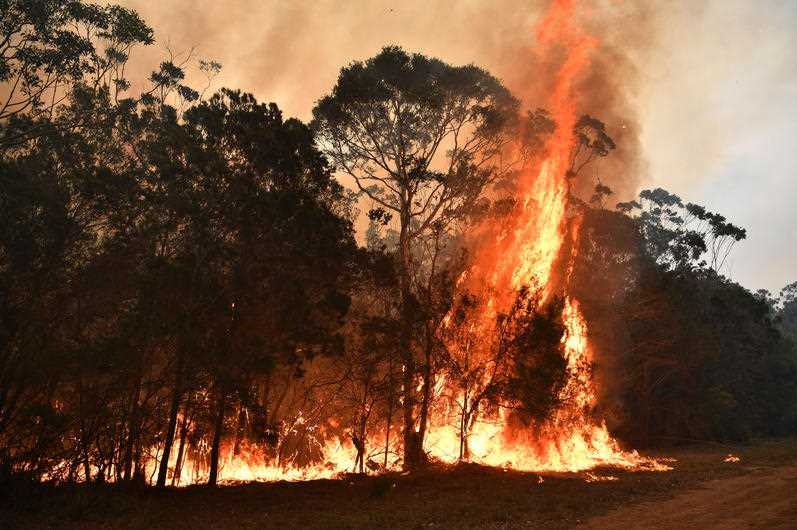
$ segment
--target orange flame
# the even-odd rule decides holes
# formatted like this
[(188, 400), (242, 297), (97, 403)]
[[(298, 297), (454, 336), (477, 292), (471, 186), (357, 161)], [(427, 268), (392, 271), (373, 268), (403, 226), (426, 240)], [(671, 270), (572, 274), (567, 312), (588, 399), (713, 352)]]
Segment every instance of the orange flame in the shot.
[[(573, 92), (574, 81), (589, 63), (589, 51), (599, 44), (597, 40), (581, 31), (575, 24), (574, 0), (555, 0), (537, 28), (537, 40), (545, 50), (558, 46), (565, 57), (556, 74), (548, 105), (557, 126), (545, 147), (545, 158), (521, 174), (516, 193), (516, 211), (508, 226), (490, 227), (499, 236), (483, 239), (476, 249), (475, 263), (468, 275), (470, 281), (484, 281), (481, 290), (491, 294), (481, 313), (470, 319), (470, 334), (483, 337), (488, 335), (498, 313), (508, 310), (519, 288), (528, 287), (541, 292), (543, 301), (549, 298), (555, 287), (553, 272), (562, 252), (567, 230), (568, 175), (576, 114)], [(587, 327), (576, 299), (566, 298), (562, 316), (566, 331), (563, 341), (570, 376), (564, 391), (575, 399), (556, 413), (551, 421), (534, 432), (513, 429), (508, 423), (505, 410), (501, 409), (495, 417), (474, 422), (466, 434), (469, 459), (476, 462), (525, 470), (577, 471), (603, 464), (627, 467), (667, 468), (652, 460), (641, 457), (635, 452), (624, 452), (610, 435), (604, 423), (596, 421), (586, 413), (594, 405), (595, 395), (588, 367), (591, 361), (591, 353), (587, 340)], [(433, 419), (427, 446), (433, 455), (444, 461), (454, 461), (462, 456), (461, 439), (463, 427), (454, 425), (451, 411)], [(469, 343), (464, 354), (478, 357), (477, 348)], [(578, 238), (578, 222), (571, 222), (573, 243)], [(467, 397), (461, 390), (456, 398), (467, 407)]]
[[(474, 264), (458, 283), (461, 288), (474, 286), (489, 294), (487, 302), (468, 320), (466, 334), (473, 337), (487, 337), (494, 333), (496, 315), (509, 310), (519, 289), (526, 287), (540, 293), (544, 302), (566, 285), (575, 255), (562, 256), (564, 248), (575, 248), (578, 237), (578, 219), (568, 219), (567, 213), (573, 130), (577, 117), (573, 91), (574, 83), (589, 64), (590, 52), (600, 43), (578, 28), (575, 0), (553, 0), (550, 8), (537, 27), (536, 38), (543, 52), (563, 57), (554, 77), (547, 106), (557, 126), (544, 148), (544, 157), (525, 169), (516, 183), (516, 208), (507, 225), (482, 227), (482, 235), (489, 232), (492, 237), (482, 237), (474, 249)], [(601, 465), (658, 470), (671, 469), (666, 465), (633, 452), (623, 451), (609, 433), (604, 422), (596, 420), (587, 412), (594, 407), (595, 395), (589, 369), (592, 355), (588, 341), (588, 329), (577, 300), (566, 296), (562, 317), (566, 332), (563, 341), (569, 377), (563, 392), (574, 397), (545, 424), (533, 430), (511, 427), (507, 410), (502, 407), (490, 414), (474, 409), (474, 421), (469, 425), (461, 423), (462, 403), (467, 408), (468, 396), (444, 376), (437, 379), (433, 393), (437, 397), (448, 395), (432, 412), (425, 446), (430, 455), (443, 462), (457, 462), (462, 456), (463, 428), (467, 442), (467, 460), (488, 465), (538, 471), (580, 471)], [(323, 449), (323, 464), (300, 469), (264, 463), (261, 452), (255, 447), (246, 448), (236, 456), (228, 446), (222, 449), (220, 481), (249, 480), (296, 480), (331, 477), (354, 469), (354, 447), (332, 436)], [(469, 343), (459, 350), (467, 366), (480, 370), (482, 384), (491, 370), (490, 361), (483, 356), (484, 345)], [(190, 460), (183, 468), (179, 482), (184, 485), (200, 481), (208, 472)], [(554, 277), (556, 265), (567, 260), (567, 276), (558, 283)], [(588, 475), (587, 480), (612, 480), (616, 478)], [(444, 328), (452, 325), (450, 313), (443, 321)], [(572, 244), (567, 247), (568, 227)]]

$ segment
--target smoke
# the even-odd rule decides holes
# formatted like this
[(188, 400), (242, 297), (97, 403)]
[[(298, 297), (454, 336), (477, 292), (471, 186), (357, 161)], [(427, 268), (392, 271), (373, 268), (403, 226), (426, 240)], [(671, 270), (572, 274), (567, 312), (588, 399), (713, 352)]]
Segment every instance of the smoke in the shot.
[(606, 123), (609, 134), (616, 141), (616, 150), (607, 157), (597, 162), (588, 175), (582, 175), (582, 182), (593, 188), (598, 178), (613, 189), (616, 197), (626, 198), (635, 194), (641, 182), (646, 179), (648, 169), (640, 139), (641, 123), (636, 104), (643, 81), (643, 64), (656, 30), (655, 22), (658, 18), (648, 3), (626, 3), (612, 2), (596, 13), (587, 24), (588, 29), (601, 40), (601, 44), (594, 52), (588, 74), (577, 88), (583, 112), (591, 114)]
[[(309, 120), (314, 103), (334, 86), (340, 68), (350, 62), (374, 56), (385, 45), (394, 44), (456, 64), (477, 64), (500, 78), (528, 110), (546, 106), (554, 76), (563, 61), (563, 50), (555, 47), (542, 50), (536, 41), (535, 26), (550, 2), (522, 0), (467, 1), (439, 0), (395, 3), (387, 1), (352, 3), (327, 1), (287, 3), (274, 0), (259, 2), (198, 0), (194, 2), (123, 0), (125, 4), (135, 9), (155, 28), (157, 41), (179, 52), (195, 46), (197, 56), (219, 60), (224, 66), (216, 85), (235, 87), (252, 92), (261, 100), (276, 101), (286, 114)], [(645, 73), (665, 15), (662, 8), (612, 0), (594, 0), (579, 4), (577, 25), (599, 42), (591, 51), (589, 65), (577, 80), (575, 94), (579, 113), (586, 113), (603, 121), (618, 147), (611, 155), (588, 166), (577, 181), (576, 193), (588, 200), (598, 179), (616, 192), (612, 199), (627, 200), (649, 176), (641, 142), (640, 102), (649, 81)], [(612, 340), (595, 342), (596, 358), (602, 362), (594, 374), (599, 380), (612, 371)], [(162, 58), (163, 49), (140, 52), (133, 68), (150, 69)], [(615, 404), (607, 393), (609, 386), (598, 384), (604, 410), (611, 410)], [(597, 315), (587, 314), (589, 323), (599, 335), (603, 323)], [(202, 79), (188, 81), (201, 85)]]
[[(498, 77), (531, 109), (544, 106), (550, 77), (557, 64), (556, 54), (538, 54), (533, 27), (548, 1), (500, 0), (492, 2), (439, 0), (430, 2), (395, 2), (385, 1), (350, 3), (329, 1), (307, 2), (253, 1), (237, 0), (219, 3), (212, 0), (149, 2), (145, 0), (122, 0), (123, 4), (136, 10), (154, 27), (160, 48), (138, 51), (133, 66), (140, 78), (163, 58), (165, 45), (174, 52), (184, 52), (194, 47), (197, 57), (217, 59), (225, 66), (216, 84), (250, 91), (263, 100), (276, 101), (287, 114), (308, 120), (315, 101), (330, 90), (342, 65), (374, 55), (386, 44), (399, 44), (405, 49), (435, 56), (453, 64), (477, 63)], [(589, 168), (578, 188), (587, 199), (598, 178), (621, 196), (632, 195), (647, 172), (640, 145), (636, 101), (641, 83), (641, 63), (656, 31), (657, 14), (650, 8), (612, 0), (597, 0), (580, 5), (580, 24), (601, 43), (593, 52), (591, 67), (579, 83), (578, 96), (581, 111), (602, 119), (618, 145), (617, 152)], [(188, 80), (201, 87), (205, 80), (195, 75)]]
[[(639, 136), (641, 128), (637, 106), (637, 100), (643, 84), (643, 66), (657, 30), (656, 23), (660, 16), (652, 7), (608, 0), (581, 4), (577, 10), (580, 19), (575, 23), (589, 35), (597, 39), (598, 45), (590, 52), (590, 64), (577, 82), (574, 96), (579, 112), (592, 115), (605, 123), (610, 136), (616, 141), (617, 149), (608, 156), (593, 163), (587, 167), (576, 184), (576, 191), (583, 198), (588, 198), (599, 180), (613, 189), (616, 196), (635, 194), (640, 182), (646, 178), (647, 168)], [(549, 93), (554, 72), (564, 59), (547, 50), (540, 54), (532, 36), (527, 29), (513, 35), (513, 41), (506, 43), (513, 51), (497, 67), (508, 86), (530, 107), (545, 105), (545, 94)]]

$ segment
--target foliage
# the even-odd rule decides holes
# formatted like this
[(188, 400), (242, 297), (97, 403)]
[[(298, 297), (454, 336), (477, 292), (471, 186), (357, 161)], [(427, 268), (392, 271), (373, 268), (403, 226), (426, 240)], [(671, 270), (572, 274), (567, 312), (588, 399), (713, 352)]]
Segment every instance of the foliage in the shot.
[[(575, 271), (573, 293), (581, 302), (590, 330), (590, 339), (598, 355), (595, 368), (600, 390), (599, 401), (613, 431), (637, 445), (695, 440), (744, 440), (754, 436), (778, 434), (795, 431), (797, 355), (793, 344), (781, 335), (766, 301), (724, 277), (700, 259), (704, 250), (730, 245), (713, 240), (741, 236), (745, 232), (699, 206), (690, 204), (682, 209), (680, 199), (663, 190), (643, 191), (639, 203), (647, 202), (653, 205), (632, 207), (638, 214), (634, 217), (599, 209), (586, 212)], [(708, 227), (701, 231), (682, 228), (687, 221), (673, 223), (671, 219), (687, 208), (700, 220), (707, 220)]]
[[(242, 435), (252, 431), (267, 404), (257, 398), (253, 385), (280, 365), (296, 366), (304, 359), (341, 350), (339, 332), (350, 303), (348, 294), (355, 252), (348, 196), (334, 179), (309, 127), (294, 119), (284, 120), (276, 104), (260, 104), (250, 95), (226, 89), (200, 102), (199, 93), (182, 85), (183, 67), (168, 60), (149, 78), (153, 85), (137, 98), (117, 98), (128, 85), (120, 77), (132, 45), (151, 42), (151, 31), (128, 9), (75, 2), (11, 2), (3, 8), (4, 38), (10, 52), (3, 55), (3, 80), (11, 87), (0, 127), (5, 143), (0, 162), (0, 330), (0, 447), (13, 469), (56, 479), (145, 479), (159, 450), (169, 451), (179, 435), (180, 453), (211, 444), (210, 465), (214, 468), (224, 427)], [(189, 106), (183, 111), (169, 104), (172, 97)], [(165, 483), (167, 469), (162, 466), (157, 483)], [(200, 68), (217, 72), (218, 63), (208, 63)]]
[[(314, 127), (318, 132), (323, 150), (339, 170), (353, 178), (360, 192), (371, 201), (369, 238), (374, 239), (380, 227), (396, 223), (397, 241), (395, 246), (402, 321), (400, 353), (404, 372), (404, 466), (413, 468), (424, 461), (422, 450), (436, 355), (440, 346), (434, 334), (447, 309), (445, 290), (436, 290), (436, 278), (457, 268), (449, 243), (456, 223), (467, 219), (487, 186), (509, 175), (514, 165), (503, 163), (502, 153), (512, 139), (517, 117), (518, 101), (489, 73), (472, 65), (456, 67), (420, 54), (410, 54), (392, 45), (366, 61), (353, 63), (342, 69), (334, 89), (313, 108)], [(422, 390), (416, 397), (416, 378), (420, 378)]]
[(684, 204), (680, 198), (660, 188), (652, 190), (643, 190), (639, 196), (639, 201), (622, 202), (617, 204), (618, 210), (638, 217), (649, 253), (659, 264), (671, 269), (699, 267), (709, 266), (714, 269), (721, 269), (734, 244), (746, 238), (746, 230), (730, 223), (721, 214), (709, 212), (705, 207), (691, 203)]
[(509, 314), (503, 317), (500, 328), (501, 346), (510, 362), (510, 367), (501, 392), (506, 404), (514, 409), (517, 415), (523, 422), (540, 424), (549, 417), (567, 397), (564, 392), (568, 376), (567, 361), (564, 352), (565, 327), (562, 321), (563, 299), (559, 298), (549, 302), (543, 307), (539, 307), (537, 298), (524, 290), (519, 295)]
[(776, 318), (780, 329), (786, 335), (797, 345), (797, 282), (793, 282), (784, 287), (780, 293), (776, 305)]
[[(135, 46), (152, 44), (152, 30), (130, 9), (78, 1), (0, 0), (0, 363), (0, 481), (12, 474), (31, 480), (177, 482), (188, 459), (215, 483), (222, 448), (238, 454), (250, 448), (280, 465), (318, 465), (327, 438), (350, 439), (358, 454), (354, 471), (419, 465), (436, 383), (444, 376), (460, 392), (462, 457), (467, 458), (467, 432), (479, 413), (506, 405), (523, 424), (542, 423), (567, 397), (561, 298), (541, 304), (537, 293), (522, 289), (510, 311), (488, 323), (498, 332), (476, 353), (465, 338), (445, 335), (471, 326), (444, 326), (448, 315), (460, 324), (484, 301), (456, 289), (468, 259), (462, 233), (482, 218), (508, 216), (515, 206), (516, 171), (539, 153), (556, 125), (542, 108), (518, 117), (519, 103), (497, 79), (476, 66), (455, 66), (393, 46), (344, 68), (330, 94), (318, 101), (311, 126), (283, 116), (277, 105), (231, 89), (207, 92), (221, 65), (211, 60), (198, 63), (209, 84), (198, 89), (185, 85), (187, 62), (170, 54), (147, 79), (141, 93), (132, 96), (124, 67)], [(660, 189), (646, 190), (613, 213), (602, 208), (612, 189), (598, 181), (590, 205), (570, 196), (583, 227), (567, 292), (581, 302), (595, 354), (600, 406), (614, 431), (636, 444), (685, 439), (742, 439), (797, 430), (797, 287), (791, 283), (779, 295), (753, 294), (720, 275), (727, 254), (747, 233), (724, 217)], [(604, 123), (586, 114), (576, 123), (568, 177), (616, 148)], [(357, 248), (353, 230), (357, 199), (369, 203), (366, 248)], [(334, 177), (335, 170), (352, 176), (360, 195), (349, 193)]]

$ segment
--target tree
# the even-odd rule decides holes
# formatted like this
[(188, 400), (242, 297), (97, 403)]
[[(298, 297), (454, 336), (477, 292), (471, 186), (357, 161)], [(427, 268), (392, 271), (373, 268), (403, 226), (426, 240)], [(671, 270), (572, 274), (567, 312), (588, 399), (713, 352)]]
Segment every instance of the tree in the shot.
[(563, 342), (565, 327), (562, 321), (563, 299), (556, 298), (542, 305), (541, 292), (523, 288), (516, 294), (513, 304), (506, 312), (495, 315), (495, 322), (490, 328), (493, 336), (486, 340), (461, 323), (470, 322), (483, 310), (485, 302), (473, 294), (465, 293), (457, 303), (443, 332), (448, 349), (445, 361), (447, 373), (455, 382), (459, 394), (448, 397), (459, 411), (459, 428), (460, 438), (459, 459), (466, 461), (470, 458), (468, 439), (471, 431), (480, 414), (504, 408), (511, 409), (516, 419), (524, 425), (541, 425), (567, 397), (564, 392), (568, 371)]
[(340, 171), (353, 178), (359, 190), (373, 203), (372, 216), (390, 219), (394, 216), (398, 232), (397, 258), (403, 323), (401, 354), (404, 368), (403, 422), (404, 462), (405, 468), (414, 468), (423, 462), (423, 433), (426, 425), (419, 425), (416, 390), (416, 343), (411, 331), (418, 290), (416, 276), (421, 269), (413, 256), (413, 246), (430, 232), (446, 230), (472, 208), (485, 186), (507, 174), (511, 166), (501, 157), (512, 137), (509, 128), (516, 116), (518, 103), (495, 77), (474, 66), (455, 67), (419, 54), (409, 54), (397, 47), (387, 47), (366, 62), (356, 62), (342, 69), (337, 82), (330, 95), (323, 97), (313, 111), (314, 123), (324, 152)]
[[(377, 247), (372, 244), (362, 253), (357, 285), (353, 293), (353, 302), (348, 331), (345, 335), (346, 345), (344, 355), (333, 359), (334, 372), (337, 377), (335, 414), (343, 413), (349, 436), (357, 452), (354, 471), (364, 472), (364, 467), (387, 470), (390, 464), (391, 444), (391, 433), (398, 402), (400, 376), (398, 359), (400, 327), (396, 277), (394, 263), (381, 246)], [(375, 433), (384, 434), (384, 445), (380, 447), (373, 445), (369, 453), (368, 443)], [(379, 454), (381, 462), (375, 460)]]
[[(344, 281), (351, 272), (355, 247), (344, 189), (332, 178), (326, 161), (315, 148), (312, 131), (296, 120), (284, 120), (275, 104), (260, 104), (249, 94), (224, 90), (186, 112), (172, 159), (183, 161), (176, 176), (184, 183), (174, 192), (189, 199), (184, 206), (190, 214), (181, 230), (186, 246), (179, 250), (191, 268), (185, 271), (193, 280), (187, 287), (190, 294), (186, 318), (193, 323), (184, 332), (201, 365), (209, 373), (216, 395), (209, 482), (215, 482), (221, 437), (231, 398), (246, 396), (252, 380), (280, 362), (289, 362), (335, 349), (335, 334), (349, 305)], [(186, 388), (176, 381), (157, 485), (165, 485), (179, 402)], [(177, 361), (177, 375), (184, 368), (185, 358)]]
[[(0, 133), (0, 146), (7, 148), (20, 145), (42, 133), (53, 124), (50, 120), (59, 106), (75, 96), (76, 92), (91, 92), (104, 91), (114, 100), (131, 85), (124, 77), (124, 66), (132, 49), (139, 44), (153, 44), (152, 31), (134, 11), (115, 5), (100, 6), (78, 0), (63, 1), (43, 0), (8, 0), (3, 2), (0, 12), (0, 82), (6, 85), (0, 104), (0, 123), (12, 120), (16, 125)], [(58, 125), (69, 128), (93, 123), (91, 113)]]
[(699, 205), (683, 204), (679, 198), (662, 189), (642, 191), (639, 201), (619, 204), (619, 209), (635, 216), (593, 208), (585, 211), (571, 284), (572, 293), (579, 301), (590, 331), (590, 340), (594, 354), (601, 412), (612, 431), (636, 446), (702, 439), (738, 440), (766, 433), (787, 432), (793, 428), (795, 386), (792, 379), (797, 363), (795, 352), (776, 330), (768, 301), (721, 276), (717, 271), (730, 246), (745, 235), (745, 231)]
[[(236, 439), (247, 431), (247, 419), (263, 416), (252, 386), (278, 365), (339, 349), (337, 331), (348, 305), (347, 284), (354, 248), (347, 193), (334, 180), (326, 161), (315, 147), (312, 131), (296, 120), (284, 120), (276, 105), (261, 105), (250, 96), (229, 90), (199, 104), (200, 93), (182, 84), (184, 64), (170, 58), (150, 77), (151, 87), (135, 98), (121, 97), (128, 86), (121, 73), (133, 45), (151, 42), (151, 32), (131, 10), (75, 2), (6, 2), (2, 9), (5, 113), (0, 121), (3, 150), (0, 159), (0, 434), (0, 455), (14, 470), (64, 480), (148, 479), (165, 485), (177, 426), (181, 418), (179, 460), (200, 455), (197, 445), (212, 445), (214, 475), (231, 410), (236, 412)], [(207, 61), (199, 67), (211, 77), (220, 65)]]
[(790, 337), (793, 342), (797, 343), (797, 281), (787, 285), (780, 291), (777, 303), (778, 307), (776, 315), (778, 319), (779, 327), (783, 330), (784, 334)]
[(746, 238), (746, 230), (730, 223), (721, 214), (709, 212), (705, 207), (691, 203), (684, 204), (680, 197), (660, 188), (640, 192), (639, 201), (621, 202), (616, 205), (619, 211), (637, 216), (650, 254), (661, 264), (673, 269), (710, 265), (711, 269), (720, 270), (735, 243)]

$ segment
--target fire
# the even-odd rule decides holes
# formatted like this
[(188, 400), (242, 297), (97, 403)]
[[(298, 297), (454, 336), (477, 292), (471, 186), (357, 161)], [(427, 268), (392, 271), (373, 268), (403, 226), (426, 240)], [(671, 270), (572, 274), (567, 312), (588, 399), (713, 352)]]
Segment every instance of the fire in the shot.
[[(224, 444), (221, 449), (219, 463), (219, 483), (285, 481), (298, 481), (336, 478), (340, 473), (354, 470), (354, 450), (350, 443), (335, 439), (328, 442), (323, 449), (324, 453), (320, 463), (302, 467), (290, 465), (281, 465), (263, 457), (268, 452), (256, 444), (244, 444), (236, 454), (231, 444)], [(175, 485), (188, 485), (206, 482), (209, 472), (207, 464), (204, 460), (188, 459), (181, 469), (179, 476), (174, 480)], [(170, 461), (170, 470), (176, 469), (176, 461), (174, 457)]]
[[(578, 236), (578, 221), (567, 217), (568, 195), (576, 109), (573, 97), (573, 83), (589, 62), (589, 51), (599, 44), (596, 39), (582, 32), (575, 24), (574, 1), (556, 0), (537, 28), (537, 40), (543, 48), (562, 47), (565, 57), (555, 77), (548, 107), (558, 127), (546, 144), (544, 158), (523, 173), (516, 190), (516, 212), (506, 226), (488, 226), (486, 231), (498, 237), (483, 237), (476, 246), (476, 260), (468, 275), (472, 289), (490, 294), (480, 313), (469, 319), (466, 335), (477, 339), (468, 341), (460, 355), (466, 356), (469, 365), (494, 362), (481, 352), (478, 337), (491, 336), (496, 315), (508, 310), (515, 294), (523, 287), (539, 289), (543, 303), (552, 296), (557, 286), (553, 272), (561, 257), (569, 225), (574, 244)], [(562, 317), (566, 331), (563, 341), (569, 376), (564, 392), (574, 397), (545, 425), (532, 431), (513, 428), (507, 420), (504, 407), (493, 417), (480, 417), (469, 426), (452, 422), (451, 415), (480, 415), (478, 403), (472, 411), (467, 411), (469, 389), (456, 393), (461, 411), (448, 410), (433, 420), (427, 445), (433, 456), (451, 463), (463, 457), (475, 462), (524, 470), (579, 471), (603, 464), (625, 467), (667, 468), (654, 461), (620, 449), (603, 422), (598, 422), (586, 413), (594, 406), (595, 394), (590, 375), (591, 352), (588, 342), (588, 330), (577, 300), (566, 296)], [(467, 455), (462, 452), (463, 438), (467, 445)], [(451, 319), (447, 317), (443, 326), (449, 326)]]
[[(481, 292), (486, 299), (461, 327), (458, 344), (450, 344), (464, 373), (474, 376), (465, 389), (444, 376), (438, 376), (433, 389), (434, 402), (424, 449), (436, 460), (452, 463), (462, 460), (520, 470), (547, 471), (583, 471), (600, 465), (657, 470), (671, 469), (662, 463), (621, 449), (608, 431), (606, 425), (591, 414), (596, 398), (590, 371), (592, 353), (588, 339), (588, 327), (577, 300), (567, 294), (567, 286), (579, 233), (579, 219), (568, 214), (569, 184), (577, 109), (573, 94), (574, 83), (589, 64), (590, 51), (600, 44), (576, 25), (575, 0), (555, 0), (537, 28), (535, 36), (542, 50), (562, 59), (554, 77), (547, 106), (557, 126), (545, 145), (543, 157), (528, 166), (518, 179), (514, 194), (517, 204), (509, 219), (478, 228), (479, 236), (472, 246), (474, 258), (471, 268), (459, 279), (458, 288)], [(486, 412), (477, 394), (500, 369), (499, 362), (487, 355), (497, 316), (508, 311), (521, 287), (538, 292), (542, 304), (564, 293), (564, 308), (561, 316), (566, 331), (562, 340), (567, 365), (568, 380), (563, 391), (570, 397), (544, 425), (522, 428), (512, 423), (505, 406)], [(230, 446), (221, 448), (220, 481), (297, 480), (333, 477), (340, 473), (354, 471), (355, 449), (347, 439), (330, 435), (322, 449), (322, 463), (302, 468), (264, 462), (262, 448), (247, 445), (236, 454)], [(208, 474), (204, 466), (189, 459), (183, 467), (178, 482), (183, 485), (199, 482)], [(448, 314), (442, 324), (443, 331), (458, 326)], [(589, 474), (587, 480), (616, 480)], [(372, 442), (385, 439), (385, 433), (376, 433)], [(393, 431), (390, 440), (400, 440), (400, 435)], [(558, 269), (566, 272), (557, 278)]]

